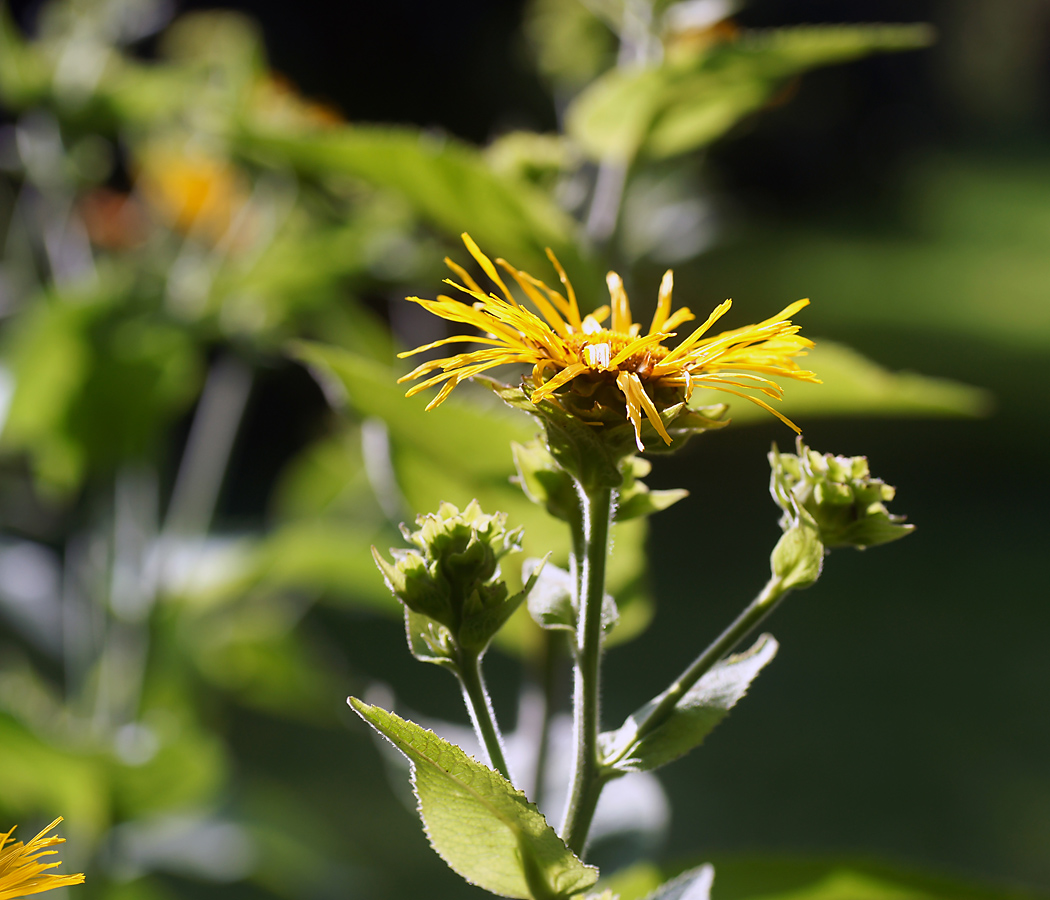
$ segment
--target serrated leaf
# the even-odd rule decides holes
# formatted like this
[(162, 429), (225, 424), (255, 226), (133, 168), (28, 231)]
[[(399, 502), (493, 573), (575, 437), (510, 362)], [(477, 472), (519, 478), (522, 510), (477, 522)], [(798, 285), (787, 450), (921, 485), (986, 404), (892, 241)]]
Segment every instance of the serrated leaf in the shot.
[(736, 703), (743, 697), (754, 678), (773, 659), (779, 644), (766, 633), (748, 651), (728, 658), (715, 666), (684, 694), (667, 720), (652, 731), (638, 739), (638, 729), (662, 698), (655, 698), (631, 715), (617, 731), (601, 734), (602, 755), (611, 767), (620, 772), (645, 771), (657, 768), (681, 757), (700, 744)]
[(418, 725), (352, 697), (348, 700), (353, 709), (411, 761), (413, 785), (419, 802), (419, 811), (432, 846), (450, 867), (469, 882), (498, 895), (525, 900), (553, 900), (570, 897), (594, 884), (599, 872), (583, 863), (566, 847), (533, 803), (499, 774), (469, 757), (463, 750)]
[(713, 865), (706, 864), (688, 871), (661, 886), (647, 896), (644, 900), (709, 900), (715, 872)]
[(643, 69), (614, 69), (599, 78), (577, 97), (567, 113), (567, 130), (593, 158), (631, 160), (641, 152), (659, 158), (683, 153), (714, 141), (741, 119), (766, 103), (788, 78), (812, 68), (855, 59), (872, 53), (912, 49), (929, 44), (933, 35), (927, 26), (873, 26), (851, 27), (820, 26), (750, 32), (737, 39), (687, 55), (672, 56), (659, 67)]

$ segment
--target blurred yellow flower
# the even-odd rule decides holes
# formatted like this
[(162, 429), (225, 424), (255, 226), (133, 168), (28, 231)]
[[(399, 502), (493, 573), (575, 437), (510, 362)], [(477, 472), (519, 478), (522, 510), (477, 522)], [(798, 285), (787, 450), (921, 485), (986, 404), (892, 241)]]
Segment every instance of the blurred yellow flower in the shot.
[(247, 180), (241, 171), (225, 159), (195, 150), (181, 150), (174, 147), (161, 145), (146, 147), (137, 160), (136, 185), (148, 204), (167, 226), (183, 233), (196, 233), (213, 242), (219, 241), (227, 232), (235, 217), (248, 201)]
[(729, 310), (732, 301), (726, 300), (674, 348), (663, 346), (679, 326), (696, 318), (687, 307), (671, 313), (672, 271), (664, 273), (656, 311), (646, 334), (641, 334), (641, 323), (634, 323), (621, 277), (612, 271), (606, 277), (612, 303), (582, 317), (572, 286), (552, 251), (546, 251), (565, 289), (565, 296), (499, 258), (495, 263), (511, 276), (539, 312), (539, 316), (517, 303), (492, 262), (466, 233), (463, 242), (500, 293), (485, 293), (464, 268), (446, 258), (446, 263), (463, 282), (445, 281), (475, 300), (472, 306), (441, 294), (437, 300), (407, 297), (441, 318), (474, 326), (486, 335), (456, 335), (401, 353), (402, 358), (450, 343), (479, 343), (489, 347), (423, 363), (398, 381), (403, 382), (438, 372), (410, 389), (407, 397), (445, 382), (427, 410), (442, 403), (459, 382), (493, 367), (511, 363), (531, 364), (531, 401), (557, 400), (557, 391), (577, 378), (615, 383), (623, 399), (640, 450), (643, 413), (667, 445), (672, 442), (651, 395), (657, 387), (679, 389), (675, 392), (687, 400), (695, 387), (708, 388), (748, 399), (772, 413), (798, 432), (798, 427), (753, 392), (779, 401), (783, 389), (771, 378), (787, 378), (820, 383), (815, 374), (800, 368), (793, 357), (804, 355), (813, 342), (798, 335), (799, 328), (789, 318), (810, 301), (800, 300), (760, 323), (705, 338), (711, 326)]
[(12, 840), (14, 826), (6, 833), (0, 833), (0, 900), (24, 897), (60, 887), (79, 884), (84, 881), (84, 874), (62, 875), (49, 874), (46, 870), (59, 866), (60, 862), (40, 862), (43, 858), (58, 853), (48, 848), (65, 841), (56, 836), (44, 837), (62, 821), (61, 816), (26, 844)]

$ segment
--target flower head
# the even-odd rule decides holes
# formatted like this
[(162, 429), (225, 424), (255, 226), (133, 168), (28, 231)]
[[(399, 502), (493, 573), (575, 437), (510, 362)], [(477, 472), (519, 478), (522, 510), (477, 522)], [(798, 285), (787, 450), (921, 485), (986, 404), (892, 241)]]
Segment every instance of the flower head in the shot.
[[(409, 356), (451, 343), (473, 343), (487, 346), (422, 364), (399, 380), (403, 382), (429, 376), (408, 391), (409, 396), (442, 383), (440, 391), (427, 408), (438, 407), (461, 381), (503, 364), (521, 363), (533, 367), (523, 386), (533, 404), (548, 400), (560, 405), (574, 392), (574, 410), (580, 408), (579, 397), (588, 398), (594, 408), (606, 409), (612, 396), (632, 425), (638, 450), (643, 450), (642, 427), (647, 420), (667, 445), (673, 440), (661, 413), (688, 400), (695, 387), (708, 388), (749, 399), (799, 431), (796, 426), (761, 398), (781, 399), (782, 391), (774, 377), (819, 382), (814, 373), (801, 369), (794, 359), (813, 345), (789, 319), (809, 301), (799, 300), (764, 322), (711, 336), (706, 333), (732, 306), (727, 299), (673, 348), (665, 345), (682, 325), (696, 318), (687, 307), (671, 312), (672, 271), (664, 273), (656, 311), (646, 333), (633, 319), (621, 277), (612, 271), (606, 275), (611, 303), (582, 316), (571, 283), (551, 250), (546, 251), (564, 287), (564, 294), (501, 259), (489, 260), (467, 234), (462, 235), (465, 245), (499, 292), (485, 292), (463, 267), (446, 258), (447, 265), (463, 282), (445, 281), (474, 300), (472, 304), (442, 295), (436, 300), (408, 297), (440, 318), (473, 326), (485, 334), (451, 336), (400, 355)], [(518, 304), (496, 266), (508, 273), (538, 312)], [(606, 420), (600, 415), (593, 424), (601, 424)]]
[(47, 848), (63, 842), (64, 838), (44, 836), (62, 821), (61, 816), (26, 844), (12, 839), (13, 827), (6, 833), (0, 833), (0, 900), (10, 900), (35, 894), (55, 888), (78, 884), (84, 881), (84, 874), (62, 875), (51, 874), (46, 871), (57, 866), (60, 862), (41, 862), (42, 857), (53, 855), (58, 852)]

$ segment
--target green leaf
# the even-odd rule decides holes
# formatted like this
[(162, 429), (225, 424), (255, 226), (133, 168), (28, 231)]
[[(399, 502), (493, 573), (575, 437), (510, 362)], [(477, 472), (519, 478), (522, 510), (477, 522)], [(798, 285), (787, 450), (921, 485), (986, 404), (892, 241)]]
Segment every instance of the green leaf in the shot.
[(646, 897), (646, 900), (709, 900), (715, 872), (713, 866), (706, 864), (699, 867), (689, 870), (676, 878), (662, 885)]
[(593, 885), (597, 878), (597, 870), (582, 863), (563, 843), (532, 802), (502, 777), (430, 731), (386, 711), (352, 697), (348, 700), (353, 709), (408, 758), (413, 768), (413, 785), (419, 801), (419, 810), (432, 846), (449, 866), (469, 882), (498, 895), (527, 900), (551, 900), (568, 897)]
[(479, 151), (453, 138), (432, 136), (407, 128), (356, 126), (302, 136), (258, 132), (241, 134), (240, 140), (245, 151), (271, 157), (318, 177), (349, 176), (403, 196), (426, 222), (455, 237), (467, 230), (487, 254), (504, 256), (516, 265), (547, 281), (546, 275), (555, 276), (543, 250), (550, 246), (583, 293), (601, 294), (600, 272), (582, 257), (574, 238), (575, 224), (547, 195), (523, 181), (494, 172)]
[(682, 756), (700, 744), (736, 703), (743, 697), (754, 678), (772, 659), (778, 648), (777, 642), (768, 634), (762, 636), (747, 652), (732, 656), (715, 666), (681, 697), (667, 721), (642, 737), (637, 736), (638, 728), (662, 698), (657, 697), (632, 714), (618, 731), (601, 734), (602, 753), (609, 766), (619, 772), (644, 771), (657, 768)]
[[(848, 347), (828, 341), (818, 340), (817, 345), (803, 361), (805, 367), (817, 373), (824, 383), (815, 384), (783, 380), (779, 382), (784, 389), (784, 401), (774, 406), (801, 426), (800, 419), (836, 416), (979, 416), (987, 413), (991, 404), (990, 396), (986, 391), (950, 380), (925, 376), (909, 372), (890, 372)], [(754, 404), (739, 400), (730, 411), (730, 418), (735, 425), (769, 420), (769, 414)], [(708, 403), (720, 396), (716, 391), (696, 390), (692, 403)]]
[(746, 33), (735, 41), (724, 42), (697, 52), (670, 56), (659, 68), (610, 70), (579, 95), (567, 113), (567, 130), (593, 158), (629, 161), (641, 153), (664, 158), (704, 146), (721, 136), (743, 117), (761, 108), (789, 78), (809, 69), (855, 59), (874, 53), (912, 49), (930, 44), (933, 32), (926, 26), (883, 26), (849, 27), (822, 26), (781, 29)]

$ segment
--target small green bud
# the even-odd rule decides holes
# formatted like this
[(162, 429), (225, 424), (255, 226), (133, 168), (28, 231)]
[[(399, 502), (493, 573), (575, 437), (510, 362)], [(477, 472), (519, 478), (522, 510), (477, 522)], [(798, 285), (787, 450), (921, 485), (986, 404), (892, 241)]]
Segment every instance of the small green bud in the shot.
[(803, 519), (811, 522), (818, 531), (820, 541), (828, 548), (851, 546), (861, 549), (893, 541), (910, 533), (915, 526), (902, 524), (904, 517), (890, 514), (885, 505), (895, 494), (894, 488), (872, 477), (866, 457), (844, 457), (818, 453), (805, 446), (799, 437), (796, 443), (797, 454), (780, 454), (775, 445), (769, 455), (772, 472), (770, 486), (771, 495), (784, 512), (780, 525), (786, 532)]
[(484, 514), (475, 499), (461, 511), (451, 503), (442, 503), (437, 513), (417, 516), (418, 530), (412, 531), (403, 524), (400, 531), (415, 549), (392, 549), (393, 563), (388, 562), (373, 546), (373, 557), (389, 588), (413, 615), (409, 617), (409, 642), (415, 656), (424, 623), (419, 617), (431, 620), (440, 628), (427, 633), (426, 643), (434, 656), (448, 656), (448, 647), (438, 648), (434, 642), (439, 634), (446, 645), (449, 640), (470, 651), (482, 652), (493, 636), (524, 598), (532, 582), (520, 594), (510, 597), (506, 584), (501, 580), (499, 562), (502, 557), (521, 548), (522, 528), (507, 530), (505, 513)]

